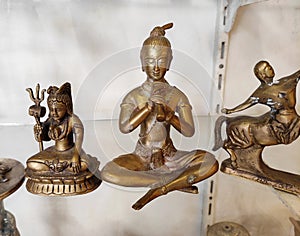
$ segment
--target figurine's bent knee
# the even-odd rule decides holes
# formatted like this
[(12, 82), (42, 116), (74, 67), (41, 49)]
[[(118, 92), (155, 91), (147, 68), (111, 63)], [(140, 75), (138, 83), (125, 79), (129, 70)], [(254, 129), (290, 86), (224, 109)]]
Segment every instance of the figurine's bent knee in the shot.
[(111, 161), (117, 165), (117, 166), (126, 168), (126, 169), (134, 171), (147, 171), (148, 169), (146, 165), (141, 159), (140, 157), (135, 154), (132, 153), (128, 154), (122, 155), (112, 160), (114, 161)]
[(49, 167), (45, 164), (41, 162), (33, 161), (27, 161), (27, 168), (33, 171), (48, 171), (49, 169)]
[(209, 152), (201, 150), (197, 150), (195, 154), (194, 155), (195, 158), (194, 159), (190, 165), (191, 166), (201, 165), (201, 164), (209, 162), (210, 163), (214, 161), (216, 161), (215, 156)]
[(208, 152), (207, 152), (203, 161), (196, 164), (188, 169), (187, 168), (186, 175), (187, 177), (188, 175), (188, 181), (191, 185), (192, 184), (196, 183), (202, 180), (211, 176), (217, 172), (219, 168), (219, 164), (215, 157), (211, 154)]
[(115, 172), (115, 168), (112, 167), (115, 166), (113, 162), (112, 164), (111, 162), (106, 165), (105, 165), (101, 171), (101, 179), (107, 182), (117, 184), (121, 182), (121, 178), (117, 175), (113, 172)]
[(212, 174), (216, 173), (219, 169), (219, 162), (216, 160), (212, 167), (211, 166), (211, 170)]
[(80, 171), (84, 171), (88, 170), (88, 163), (84, 161), (81, 161), (80, 166), (80, 168), (81, 166)]

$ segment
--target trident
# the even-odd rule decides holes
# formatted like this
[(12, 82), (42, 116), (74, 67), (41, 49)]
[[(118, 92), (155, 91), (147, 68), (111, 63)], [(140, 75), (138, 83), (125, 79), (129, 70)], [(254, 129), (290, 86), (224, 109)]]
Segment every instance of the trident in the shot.
[[(46, 90), (47, 89), (43, 89), (41, 92), (41, 98), (39, 97), (40, 91), (40, 86), (38, 83), (36, 86), (36, 94), (34, 98), (33, 92), (31, 88), (27, 88), (26, 90), (29, 94), (30, 98), (35, 104), (35, 105), (30, 106), (29, 111), (29, 115), (34, 117), (38, 125), (41, 126), (40, 118), (44, 116), (46, 113), (46, 108), (42, 106), (40, 106), (40, 104), (44, 99), (44, 94)], [(39, 141), (39, 148), (41, 152), (43, 149), (43, 140)]]

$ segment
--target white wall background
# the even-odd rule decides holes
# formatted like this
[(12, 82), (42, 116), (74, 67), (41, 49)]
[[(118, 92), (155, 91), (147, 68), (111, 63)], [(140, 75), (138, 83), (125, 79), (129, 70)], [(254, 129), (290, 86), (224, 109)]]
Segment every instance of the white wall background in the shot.
[[(94, 1), (38, 1), (6, 0), (1, 2), (0, 9), (0, 74), (1, 82), (0, 105), (0, 123), (32, 123), (33, 119), (27, 115), (27, 109), (31, 102), (24, 88), (33, 87), (39, 82), (44, 89), (51, 85), (60, 85), (66, 81), (72, 82), (75, 105), (75, 112), (83, 119), (96, 119), (111, 118), (111, 111), (125, 92), (144, 81), (145, 75), (140, 71), (139, 49), (143, 42), (148, 36), (153, 27), (174, 21), (174, 28), (167, 31), (167, 36), (172, 43), (175, 55), (170, 72), (167, 77), (171, 83), (180, 86), (180, 89), (188, 91), (194, 82), (201, 90), (210, 92), (213, 63), (212, 59), (217, 5), (216, 1), (205, 0), (201, 1), (177, 1), (173, 0), (163, 1), (108, 0)], [(205, 114), (209, 113), (209, 108), (203, 106), (198, 92), (189, 97), (198, 114)], [(102, 94), (104, 87), (111, 97), (99, 107), (89, 104), (96, 102)], [(114, 81), (116, 82), (113, 89), (108, 86)], [(209, 101), (210, 93), (205, 96)], [(76, 100), (78, 94), (80, 99)]]

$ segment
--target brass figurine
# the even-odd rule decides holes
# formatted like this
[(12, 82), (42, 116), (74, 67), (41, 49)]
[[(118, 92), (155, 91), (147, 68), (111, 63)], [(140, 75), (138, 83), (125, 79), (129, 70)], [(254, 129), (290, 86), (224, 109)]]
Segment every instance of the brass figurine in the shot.
[[(28, 179), (26, 186), (27, 190), (32, 193), (37, 194), (55, 196), (65, 196), (82, 194), (90, 192), (97, 188), (101, 184), (99, 166), (99, 162), (96, 158), (86, 154), (82, 148), (84, 129), (82, 122), (73, 112), (73, 107), (71, 93), (71, 87), (70, 83), (65, 83), (59, 88), (55, 86), (50, 86), (47, 91), (49, 95), (47, 99), (49, 114), (45, 122), (41, 122), (40, 118), (46, 114), (46, 109), (40, 105), (44, 98), (44, 89), (41, 93), (41, 98), (39, 97), (40, 89), (39, 83), (36, 88), (36, 93), (35, 97), (31, 88), (27, 89), (31, 98), (35, 104), (29, 108), (29, 115), (34, 116), (36, 121), (34, 128), (35, 141), (39, 142), (40, 152), (31, 157), (27, 161), (26, 176)], [(48, 141), (54, 139), (55, 145), (43, 150), (43, 141)]]
[(121, 110), (119, 118), (119, 127), (122, 133), (130, 133), (140, 125), (139, 139), (133, 153), (121, 155), (105, 165), (101, 172), (102, 180), (122, 186), (133, 187), (148, 187), (151, 189), (132, 206), (137, 211), (154, 199), (175, 190), (191, 193), (198, 193), (198, 189), (194, 184), (211, 176), (218, 170), (218, 163), (212, 154), (202, 150), (186, 151), (176, 150), (172, 142), (170, 135), (170, 130), (171, 126), (185, 136), (190, 137), (194, 134), (194, 124), (191, 110), (192, 108), (186, 95), (176, 87), (169, 85), (165, 78), (165, 74), (169, 69), (172, 58), (172, 51), (170, 41), (165, 37), (165, 30), (170, 28), (174, 25), (172, 23), (159, 27), (155, 27), (152, 31), (149, 38), (144, 41), (140, 54), (142, 65), (142, 70), (146, 73), (147, 77), (146, 81), (140, 86), (134, 89), (126, 95), (121, 104)]
[(20, 234), (16, 226), (15, 218), (12, 213), (6, 211), (4, 207), (3, 200), (18, 189), (24, 181), (24, 166), (19, 162), (15, 160), (7, 158), (0, 158), (0, 235), (7, 236), (19, 236)]
[[(254, 68), (254, 74), (260, 80), (260, 85), (246, 101), (232, 109), (222, 109), (223, 113), (229, 114), (241, 111), (257, 104), (262, 104), (267, 106), (271, 109), (264, 114), (257, 117), (246, 116), (228, 117), (222, 116), (217, 119), (215, 127), (215, 145), (213, 151), (223, 147), (229, 154), (231, 158), (222, 162), (221, 169), (223, 172), (239, 176), (265, 184), (270, 185), (275, 188), (300, 196), (300, 176), (295, 174), (290, 173), (274, 169), (265, 164), (262, 158), (262, 151), (267, 146), (282, 144), (289, 144), (298, 138), (300, 129), (300, 119), (295, 109), (296, 101), (296, 89), (300, 74), (300, 70), (290, 75), (274, 81), (273, 79), (275, 75), (273, 68), (267, 61), (259, 61)], [(221, 132), (222, 123), (226, 123), (226, 139), (222, 141)]]

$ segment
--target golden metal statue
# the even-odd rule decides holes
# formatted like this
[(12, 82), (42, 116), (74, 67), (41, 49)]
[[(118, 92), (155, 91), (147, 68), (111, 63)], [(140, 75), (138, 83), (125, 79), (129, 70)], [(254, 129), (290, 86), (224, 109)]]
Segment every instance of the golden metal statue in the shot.
[(140, 209), (152, 200), (169, 192), (176, 190), (191, 193), (198, 193), (198, 189), (194, 184), (213, 175), (218, 169), (218, 163), (212, 154), (202, 150), (186, 151), (176, 150), (170, 137), (170, 130), (171, 126), (185, 136), (190, 137), (194, 134), (194, 124), (191, 110), (191, 106), (186, 95), (176, 87), (169, 85), (165, 79), (165, 75), (169, 68), (172, 58), (172, 53), (170, 41), (165, 37), (165, 30), (170, 28), (174, 25), (172, 23), (159, 27), (155, 27), (148, 38), (144, 42), (140, 53), (142, 65), (142, 70), (146, 73), (147, 77), (146, 81), (140, 86), (134, 89), (126, 95), (122, 102), (119, 120), (119, 127), (122, 133), (129, 133), (140, 126), (139, 140), (133, 153), (121, 155), (105, 165), (101, 172), (102, 180), (122, 186), (133, 187), (147, 187), (152, 188), (132, 206), (136, 210)]
[[(39, 142), (40, 152), (31, 157), (27, 161), (26, 176), (28, 179), (26, 187), (29, 192), (36, 194), (56, 196), (65, 196), (82, 194), (90, 192), (97, 188), (101, 184), (99, 166), (99, 161), (95, 158), (85, 153), (82, 148), (84, 129), (82, 122), (73, 112), (73, 107), (71, 93), (71, 87), (70, 83), (65, 83), (59, 88), (54, 86), (50, 86), (47, 91), (49, 95), (47, 99), (49, 110), (49, 115), (45, 122), (40, 122), (40, 118), (45, 115), (46, 109), (40, 105), (44, 98), (44, 89), (41, 93), (41, 98), (39, 97), (40, 89), (39, 83), (36, 88), (36, 94), (35, 98), (32, 89), (27, 89), (32, 100), (36, 104), (29, 108), (29, 115), (34, 116), (37, 123), (34, 127), (34, 131), (35, 139)], [(43, 141), (48, 141), (54, 139), (55, 145), (43, 150)]]
[[(300, 118), (295, 110), (296, 100), (296, 89), (300, 74), (300, 70), (288, 76), (282, 78), (276, 81), (273, 81), (275, 74), (271, 65), (266, 61), (259, 61), (254, 68), (254, 73), (260, 81), (260, 85), (246, 101), (232, 109), (222, 109), (222, 112), (228, 114), (244, 110), (257, 104), (262, 104), (267, 106), (271, 109), (261, 116), (255, 117), (246, 116), (230, 117), (220, 116), (216, 122), (215, 129), (215, 144), (214, 151), (222, 147), (230, 154), (230, 158), (222, 162), (221, 169), (223, 172), (239, 176), (256, 181), (299, 196), (300, 192), (300, 176), (298, 175), (278, 170), (271, 168), (263, 162), (262, 155), (263, 149), (267, 146), (282, 144), (288, 144), (294, 141), (299, 136), (300, 126)], [(226, 123), (226, 139), (222, 141), (221, 134), (221, 128), (223, 123)]]
[(3, 200), (18, 189), (24, 181), (24, 173), (25, 175), (24, 167), (21, 163), (15, 160), (7, 158), (0, 158), (0, 234), (4, 236), (19, 236), (20, 234), (16, 226), (15, 218), (12, 213), (6, 211), (4, 207)]

